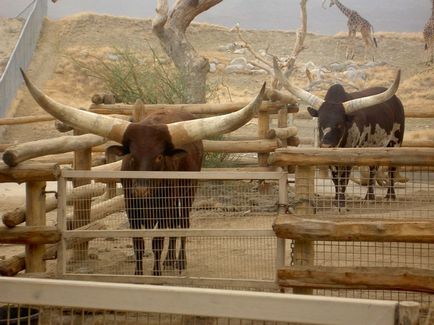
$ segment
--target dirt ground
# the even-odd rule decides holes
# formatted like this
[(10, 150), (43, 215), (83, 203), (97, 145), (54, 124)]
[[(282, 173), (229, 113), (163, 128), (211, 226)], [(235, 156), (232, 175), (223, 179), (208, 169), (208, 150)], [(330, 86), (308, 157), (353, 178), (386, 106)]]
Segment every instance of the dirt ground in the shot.
[[(113, 47), (126, 48), (151, 56), (149, 45), (162, 56), (164, 55), (158, 41), (151, 32), (151, 21), (103, 15), (81, 14), (54, 21), (46, 19), (38, 45), (28, 72), (29, 77), (50, 96), (61, 102), (78, 107), (89, 107), (92, 94), (106, 91), (98, 81), (87, 76), (73, 63), (72, 58), (92, 61), (93, 57), (108, 57), (113, 51)], [(297, 59), (297, 69), (292, 77), (295, 83), (303, 87), (308, 85), (305, 68), (314, 64), (324, 79), (329, 81), (328, 86), (334, 80), (342, 80), (362, 88), (373, 86), (389, 86), (398, 67), (402, 70), (402, 80), (398, 94), (407, 110), (416, 110), (426, 107), (434, 107), (434, 67), (425, 65), (425, 56), (421, 34), (405, 33), (377, 33), (376, 34), (378, 45), (375, 63), (363, 60), (363, 48), (360, 38), (357, 44), (355, 62), (345, 62), (344, 57), (345, 49), (341, 46), (345, 40), (344, 33), (333, 36), (308, 34), (305, 43), (306, 48)], [(224, 27), (201, 24), (194, 24), (189, 28), (188, 35), (193, 45), (199, 53), (211, 61), (227, 65), (232, 59), (242, 56), (252, 60), (250, 53), (238, 54), (227, 51), (221, 51), (221, 47), (239, 41), (237, 34)], [(269, 77), (263, 74), (228, 74), (219, 69), (216, 73), (209, 74), (209, 81), (218, 85), (217, 97), (213, 98), (213, 102), (225, 102), (249, 99), (256, 94), (264, 80), (270, 81)], [(242, 32), (243, 36), (258, 52), (267, 48), (269, 52), (281, 57), (291, 53), (295, 38), (295, 32), (247, 30)], [(64, 135), (55, 130), (52, 121), (18, 126), (12, 126), (0, 129), (1, 143), (12, 144)], [(12, 49), (13, 40), (17, 37), (20, 21), (0, 19), (0, 72), (4, 60)], [(0, 184), (0, 213), (10, 210), (24, 203), (24, 185), (8, 184)], [(9, 116), (23, 116), (44, 114), (28, 93), (24, 86), (18, 93), (8, 113)], [(295, 116), (294, 124), (299, 127), (299, 137), (313, 137), (313, 122), (302, 108), (300, 113)], [(434, 126), (434, 119), (411, 119), (406, 122), (406, 131), (432, 130)], [(351, 66), (364, 71), (364, 78), (355, 80), (343, 71), (332, 71), (333, 64), (343, 64), (347, 67)], [(20, 246), (2, 245), (0, 249), (0, 260), (23, 250)], [(131, 254), (131, 244), (122, 244), (121, 257)], [(109, 263), (114, 258), (96, 248), (95, 252)], [(312, 89), (317, 95), (324, 95), (327, 83), (321, 87)], [(249, 130), (256, 128), (254, 122), (249, 125)], [(54, 223), (55, 215), (50, 216), (50, 223)]]

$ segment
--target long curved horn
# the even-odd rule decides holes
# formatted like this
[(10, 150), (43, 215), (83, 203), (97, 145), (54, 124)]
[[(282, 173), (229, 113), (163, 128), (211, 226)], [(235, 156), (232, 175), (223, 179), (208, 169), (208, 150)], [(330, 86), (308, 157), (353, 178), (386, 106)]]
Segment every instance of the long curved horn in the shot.
[(343, 103), (344, 108), (346, 113), (349, 114), (357, 111), (361, 109), (379, 104), (384, 102), (391, 98), (396, 92), (399, 86), (400, 80), (401, 70), (398, 70), (396, 77), (394, 81), (390, 87), (385, 91), (379, 94), (374, 95), (366, 97), (350, 100)]
[(23, 77), (29, 91), (37, 103), (47, 112), (59, 120), (75, 128), (105, 137), (118, 142), (122, 143), (123, 135), (130, 122), (115, 118), (81, 110), (77, 108), (59, 103), (46, 95), (30, 81), (22, 69), (21, 70)]
[(282, 85), (282, 86), (294, 95), (312, 106), (314, 109), (319, 109), (324, 102), (324, 100), (317, 96), (305, 90), (295, 86), (291, 85), (284, 76), (278, 65), (277, 60), (274, 56), (273, 61), (274, 75)]
[(193, 120), (184, 121), (168, 124), (167, 126), (172, 139), (172, 143), (176, 146), (180, 146), (189, 143), (210, 137), (223, 134), (237, 129), (249, 121), (254, 115), (259, 108), (262, 102), (265, 90), (265, 83), (264, 83), (258, 95), (249, 104), (235, 112), (223, 115)]

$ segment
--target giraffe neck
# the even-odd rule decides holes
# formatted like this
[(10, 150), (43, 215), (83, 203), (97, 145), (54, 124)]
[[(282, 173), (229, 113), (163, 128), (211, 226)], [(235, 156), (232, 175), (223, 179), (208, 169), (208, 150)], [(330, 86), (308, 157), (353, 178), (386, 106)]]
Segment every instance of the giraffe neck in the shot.
[(336, 5), (341, 11), (345, 16), (350, 17), (352, 14), (353, 12), (354, 11), (346, 7), (337, 0), (333, 0)]

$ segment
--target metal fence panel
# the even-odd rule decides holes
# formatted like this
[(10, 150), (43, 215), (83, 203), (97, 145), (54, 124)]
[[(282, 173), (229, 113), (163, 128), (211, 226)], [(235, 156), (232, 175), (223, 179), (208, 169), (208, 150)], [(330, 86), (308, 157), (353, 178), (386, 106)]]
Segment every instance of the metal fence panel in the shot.
[(0, 77), (0, 117), (4, 117), (10, 104), (15, 97), (17, 91), (23, 80), (20, 72), (20, 68), (26, 70), (29, 65), (35, 48), (39, 38), (39, 34), (43, 24), (43, 20), (47, 13), (47, 0), (35, 0), (31, 11), (21, 31), (19, 38), (3, 73)]
[[(297, 175), (297, 181), (307, 185), (302, 199), (295, 197), (295, 187), (290, 186), (290, 193), (293, 193), (289, 201), (292, 206), (293, 211), (301, 212), (303, 218), (313, 218), (317, 220), (326, 220), (338, 223), (345, 221), (385, 221), (389, 220), (416, 221), (434, 221), (434, 174), (431, 168), (412, 166), (402, 166), (398, 168), (394, 187), (396, 198), (388, 198), (387, 194), (392, 188), (388, 175), (388, 167), (378, 167), (379, 171), (374, 178), (374, 195), (369, 199), (365, 198), (368, 192), (369, 172), (369, 166), (353, 167), (351, 174), (338, 178), (338, 182), (347, 184), (345, 191), (344, 206), (339, 207), (335, 186), (332, 180), (331, 169), (327, 166), (313, 167), (313, 173), (302, 179)], [(358, 241), (312, 241), (313, 253), (300, 253), (296, 260), (296, 265), (310, 265), (329, 267), (404, 267), (434, 271), (434, 244), (426, 243), (392, 242)], [(434, 295), (430, 294), (404, 291), (388, 290), (321, 289), (316, 289), (314, 294), (344, 297), (353, 297), (373, 299), (411, 300), (420, 302), (425, 310), (434, 300)], [(306, 202), (308, 207), (300, 211), (297, 207)], [(330, 168), (336, 169), (341, 167), (334, 166)], [(297, 245), (296, 240), (292, 245)], [(303, 256), (309, 257), (303, 260)], [(301, 250), (305, 249), (300, 245)]]
[[(286, 191), (286, 186), (280, 190), (278, 181), (286, 185), (286, 173), (272, 172), (261, 175), (240, 172), (232, 173), (159, 173), (165, 178), (158, 178), (158, 173), (140, 172), (108, 173), (103, 179), (109, 186), (110, 190), (103, 194), (92, 198), (88, 196), (64, 200), (63, 216), (59, 220), (66, 246), (62, 258), (63, 263), (60, 272), (64, 277), (86, 279), (96, 276), (101, 279), (127, 279), (150, 283), (183, 284), (218, 287), (263, 287), (275, 289), (276, 259), (283, 266), (283, 241), (275, 236), (271, 226), (279, 211), (279, 191)], [(154, 260), (153, 243), (155, 237), (186, 237), (187, 267), (181, 272), (177, 262), (178, 258), (169, 254), (168, 239), (164, 241), (161, 260), (163, 264), (162, 277), (151, 277)], [(136, 267), (132, 237), (144, 238), (143, 267), (145, 276), (134, 276)], [(86, 188), (97, 187), (101, 179), (94, 173), (64, 171), (67, 175), (64, 193), (71, 193), (76, 176), (85, 173), (91, 182)], [(152, 195), (152, 200), (146, 196), (124, 199), (125, 191), (135, 188), (138, 179)], [(130, 224), (134, 223), (125, 212), (125, 203), (134, 218), (141, 218), (150, 222), (131, 229)], [(119, 182), (121, 176), (128, 185), (123, 188)], [(185, 218), (185, 207), (190, 210), (189, 219)], [(177, 239), (176, 250), (180, 249), (181, 239)], [(73, 247), (70, 242), (82, 242)]]

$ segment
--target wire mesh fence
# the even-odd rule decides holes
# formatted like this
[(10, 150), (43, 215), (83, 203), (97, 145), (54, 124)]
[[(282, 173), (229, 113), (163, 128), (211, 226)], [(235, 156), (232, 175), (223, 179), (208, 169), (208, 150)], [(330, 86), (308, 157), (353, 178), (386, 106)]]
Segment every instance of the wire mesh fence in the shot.
[[(274, 287), (276, 256), (281, 241), (272, 233), (272, 224), (279, 211), (279, 191), (287, 188), (279, 189), (279, 182), (286, 185), (286, 173), (269, 173), (258, 175), (235, 173), (190, 173), (189, 177), (178, 173), (173, 175), (162, 173), (155, 179), (151, 174), (141, 173), (140, 178), (129, 178), (124, 175), (121, 181), (118, 175), (103, 179), (111, 189), (103, 194), (97, 190), (101, 180), (94, 175), (87, 179), (90, 184), (85, 185), (81, 195), (67, 194), (81, 191), (73, 188), (75, 178), (69, 177), (65, 184), (65, 204), (61, 221), (66, 241), (61, 274), (66, 275), (145, 276), (156, 275), (155, 262), (160, 264), (160, 276), (187, 279), (211, 279), (251, 281), (263, 281)], [(185, 257), (181, 253), (184, 249)]]
[[(378, 222), (382, 221), (407, 222), (434, 221), (434, 215), (434, 174), (429, 167), (405, 166), (391, 170), (389, 166), (380, 167), (370, 170), (368, 166), (349, 168), (342, 166), (311, 167), (308, 172), (296, 174), (295, 185), (289, 187), (291, 211), (297, 216), (321, 221), (346, 222)], [(425, 270), (434, 274), (434, 244), (396, 241), (352, 241), (316, 240), (303, 252), (303, 246), (299, 247), (300, 252), (295, 259), (292, 255), (292, 264), (331, 267), (379, 267), (390, 268), (395, 267)], [(430, 302), (434, 302), (434, 295), (428, 293), (391, 290), (366, 290), (353, 289), (316, 289), (313, 294), (344, 297), (355, 297), (373, 299), (411, 300), (421, 302), (426, 312)], [(385, 231), (379, 226), (378, 235)], [(302, 185), (302, 190), (297, 189), (297, 183)], [(291, 251), (295, 250), (292, 244)], [(313, 253), (308, 250), (313, 249)]]
[[(100, 175), (85, 174), (92, 188), (107, 183), (110, 190), (68, 199), (69, 194), (65, 195), (63, 216), (60, 220), (64, 231), (64, 244), (63, 263), (59, 270), (67, 278), (91, 279), (98, 275), (99, 279), (226, 288), (253, 288), (261, 290), (278, 290), (275, 280), (277, 269), (283, 265), (300, 264), (336, 267), (403, 267), (425, 270), (434, 270), (434, 244), (392, 241), (346, 241), (320, 240), (312, 242), (313, 251), (294, 256), (295, 241), (278, 239), (271, 230), (276, 216), (284, 214), (289, 218), (293, 216), (338, 222), (342, 221), (433, 220), (433, 174), (428, 168), (402, 167), (395, 171), (395, 183), (390, 182), (387, 168), (379, 167), (370, 191), (369, 169), (355, 168), (343, 178), (340, 174), (333, 179), (332, 169), (313, 168), (308, 174), (296, 173), (295, 178), (288, 181), (288, 175), (283, 173), (256, 174), (198, 174), (193, 177), (165, 174), (164, 192), (161, 188), (162, 179), (151, 175), (129, 175), (131, 180), (141, 178), (147, 181), (133, 185), (132, 181), (121, 183), (122, 174)], [(375, 290), (367, 289), (315, 289), (314, 293), (320, 295), (377, 299), (413, 300), (420, 302), (426, 311), (434, 296), (428, 293), (391, 290)], [(73, 177), (84, 178), (79, 172), (66, 174), (65, 193), (73, 193)], [(186, 238), (186, 259), (184, 268), (179, 267), (179, 250), (182, 246), (182, 238)], [(155, 250), (160, 250), (161, 277), (155, 277)], [(143, 274), (137, 272), (138, 251), (142, 260)], [(171, 254), (170, 238), (177, 238), (174, 251), (178, 253)], [(135, 246), (133, 238), (144, 238), (143, 245)], [(165, 238), (161, 244), (155, 243), (155, 238)]]
[(43, 20), (47, 12), (47, 0), (36, 0), (32, 2), (32, 8), (30, 13), (27, 18), (16, 45), (10, 57), (6, 67), (2, 74), (0, 74), (0, 117), (4, 117), (6, 115), (6, 111), (14, 98), (17, 90), (23, 80), (20, 72), (20, 68), (26, 70), (29, 64), (38, 40), (40, 31), (42, 27)]

